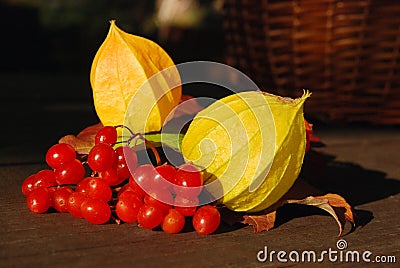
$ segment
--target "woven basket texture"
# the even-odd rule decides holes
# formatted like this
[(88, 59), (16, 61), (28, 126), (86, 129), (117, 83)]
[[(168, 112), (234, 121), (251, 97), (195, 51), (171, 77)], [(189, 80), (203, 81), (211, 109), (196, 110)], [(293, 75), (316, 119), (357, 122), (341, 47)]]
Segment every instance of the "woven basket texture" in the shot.
[(302, 93), (302, 89), (309, 89), (313, 94), (305, 107), (305, 113), (314, 118), (330, 122), (367, 122), (377, 124), (400, 124), (400, 0), (349, 0), (345, 1), (323, 0), (226, 0), (224, 10), (224, 23), (227, 47), (227, 64), (236, 67), (253, 79), (262, 90), (286, 96), (296, 97)]

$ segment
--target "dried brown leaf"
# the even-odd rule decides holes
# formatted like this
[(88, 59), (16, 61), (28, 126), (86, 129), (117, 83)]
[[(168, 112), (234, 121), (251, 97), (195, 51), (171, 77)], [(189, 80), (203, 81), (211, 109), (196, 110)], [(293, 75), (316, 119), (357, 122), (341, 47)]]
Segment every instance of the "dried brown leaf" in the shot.
[(334, 207), (344, 208), (345, 210), (344, 215), (346, 220), (352, 223), (354, 227), (355, 223), (355, 220), (353, 210), (352, 208), (347, 202), (344, 198), (339, 195), (330, 193), (320, 197), (315, 197), (318, 198), (322, 198), (327, 199), (330, 205)]
[(241, 223), (247, 224), (253, 226), (255, 234), (263, 231), (267, 231), (273, 228), (275, 223), (277, 209), (287, 204), (297, 204), (317, 207), (326, 211), (334, 218), (337, 223), (339, 227), (339, 236), (341, 236), (343, 232), (343, 228), (346, 222), (346, 220), (350, 222), (354, 225), (354, 215), (352, 207), (348, 204), (344, 198), (336, 194), (329, 193), (322, 196), (309, 196), (303, 199), (284, 199), (280, 201), (271, 208), (266, 211), (265, 210), (265, 214), (250, 215), (244, 215)]
[(67, 135), (63, 137), (59, 140), (59, 143), (66, 143), (70, 145), (80, 154), (87, 154), (94, 145), (95, 143), (95, 137), (98, 131), (103, 127), (102, 123), (97, 123), (99, 124), (92, 125), (84, 129), (77, 135)]
[(274, 211), (264, 215), (247, 215), (243, 216), (244, 220), (241, 222), (253, 226), (254, 232), (254, 233), (258, 233), (263, 231), (267, 231), (273, 228), (275, 223), (276, 217), (276, 211)]
[[(286, 200), (286, 203), (291, 204), (297, 204), (313, 206), (317, 207), (326, 211), (333, 217), (338, 224), (339, 228), (339, 238), (343, 232), (343, 228), (347, 219), (349, 221), (354, 225), (354, 215), (351, 206), (347, 203), (345, 199), (339, 195), (335, 194), (328, 193), (328, 194), (321, 196), (310, 196), (300, 200), (293, 200), (295, 199)], [(342, 208), (345, 210), (339, 210), (334, 208)]]

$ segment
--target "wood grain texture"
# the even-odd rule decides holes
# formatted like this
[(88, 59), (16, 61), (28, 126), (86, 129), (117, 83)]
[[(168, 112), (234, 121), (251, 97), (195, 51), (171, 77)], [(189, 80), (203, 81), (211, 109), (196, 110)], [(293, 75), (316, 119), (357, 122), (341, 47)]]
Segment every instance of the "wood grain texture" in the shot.
[[(97, 226), (75, 218), (67, 214), (51, 213), (36, 215), (28, 211), (19, 186), (25, 177), (45, 167), (43, 164), (0, 165), (0, 267), (110, 267), (281, 267), (298, 265), (293, 263), (279, 263), (278, 261), (261, 263), (257, 260), (257, 253), (267, 245), (269, 250), (299, 251), (310, 250), (321, 252), (330, 248), (336, 249), (337, 226), (333, 219), (320, 211), (291, 206), (278, 210), (278, 226), (270, 231), (254, 234), (251, 227), (233, 228), (224, 225), (215, 235), (201, 236), (192, 231), (174, 235), (169, 235), (160, 231), (151, 231), (142, 229), (133, 224), (109, 224)], [(328, 145), (324, 148), (318, 148), (316, 154), (324, 156), (330, 155), (324, 166), (316, 168), (321, 158), (308, 159), (306, 164), (313, 166), (316, 174), (314, 179), (312, 170), (304, 171), (302, 176), (324, 191), (336, 191), (349, 196), (356, 209), (360, 226), (354, 231), (342, 237), (348, 242), (348, 250), (371, 251), (374, 255), (394, 255), (400, 262), (400, 226), (399, 215), (400, 197), (399, 193), (400, 175), (399, 170), (400, 130), (396, 128), (378, 130), (369, 128), (357, 129), (332, 129), (320, 130), (316, 127), (318, 136)], [(343, 263), (343, 267), (364, 267), (365, 263)], [(344, 233), (350, 232), (350, 225), (346, 225)], [(327, 267), (332, 265), (327, 258), (324, 263)], [(300, 266), (310, 266), (306, 263), (299, 263)], [(375, 264), (378, 268), (383, 265)]]

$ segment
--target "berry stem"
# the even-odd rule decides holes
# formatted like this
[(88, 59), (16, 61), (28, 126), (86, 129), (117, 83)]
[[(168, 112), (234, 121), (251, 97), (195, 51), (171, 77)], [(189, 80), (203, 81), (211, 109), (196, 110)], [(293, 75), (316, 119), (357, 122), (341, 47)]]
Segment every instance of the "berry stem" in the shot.
[(81, 161), (83, 164), (86, 160), (87, 161), (88, 156), (87, 152), (86, 154), (79, 154), (77, 155), (77, 159)]
[(136, 147), (137, 143), (137, 140), (140, 139), (145, 142), (145, 145), (149, 147), (152, 151), (155, 157), (155, 158), (157, 165), (160, 165), (161, 163), (161, 159), (159, 154), (157, 150), (153, 144), (145, 138), (142, 134), (138, 133), (136, 134), (134, 134), (127, 142), (128, 147), (132, 140), (136, 139), (135, 142), (134, 146)]
[(118, 225), (120, 225), (121, 221), (121, 220), (116, 217), (112, 215), (111, 217), (111, 221), (112, 220)]
[(131, 136), (134, 136), (135, 134), (130, 128), (124, 125), (118, 125), (114, 127), (117, 128), (124, 128), (128, 130), (130, 132)]

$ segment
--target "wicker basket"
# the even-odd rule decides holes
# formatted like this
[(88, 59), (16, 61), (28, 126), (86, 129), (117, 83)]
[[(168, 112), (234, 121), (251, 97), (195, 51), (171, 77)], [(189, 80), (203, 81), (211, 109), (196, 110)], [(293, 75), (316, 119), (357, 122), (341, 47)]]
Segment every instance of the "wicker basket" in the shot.
[(319, 120), (348, 122), (359, 121), (383, 124), (400, 124), (400, 1), (374, 0), (349, 0), (345, 1), (327, 0), (226, 0), (224, 24), (227, 44), (227, 63), (249, 75), (261, 89), (283, 95), (295, 97), (301, 93), (301, 89), (308, 89), (313, 92), (313, 96), (307, 103), (305, 113)]

